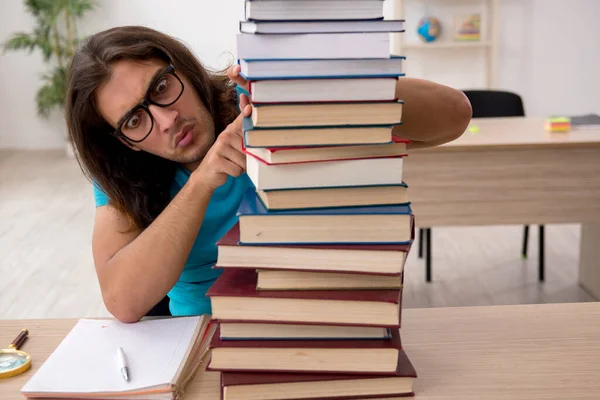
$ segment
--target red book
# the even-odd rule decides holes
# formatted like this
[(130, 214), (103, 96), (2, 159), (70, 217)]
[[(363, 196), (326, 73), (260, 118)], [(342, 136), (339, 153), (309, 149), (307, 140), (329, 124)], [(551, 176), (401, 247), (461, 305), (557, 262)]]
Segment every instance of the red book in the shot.
[(223, 400), (241, 400), (251, 392), (257, 398), (262, 398), (261, 393), (276, 395), (279, 400), (295, 400), (299, 398), (315, 400), (328, 399), (359, 399), (413, 396), (413, 384), (418, 375), (405, 352), (401, 350), (399, 354), (397, 368), (393, 375), (328, 374), (299, 373), (221, 372), (221, 393)]
[(259, 246), (244, 245), (240, 243), (240, 232), (238, 222), (217, 242), (219, 249), (217, 262), (215, 267), (226, 268), (270, 269), (285, 270), (300, 270), (310, 272), (333, 272), (398, 276), (403, 272), (403, 268), (412, 243), (402, 244), (355, 244), (351, 245), (339, 244), (278, 244)]
[(376, 144), (346, 145), (338, 146), (302, 146), (267, 148), (248, 148), (243, 145), (242, 149), (244, 153), (259, 160), (266, 165), (270, 165), (323, 162), (333, 161), (377, 158), (396, 157), (404, 157), (408, 155), (406, 154), (408, 140), (394, 136), (392, 136), (392, 143)]
[(394, 329), (390, 340), (221, 340), (219, 331), (214, 335), (211, 344), (211, 360), (207, 369), (221, 371), (299, 372), (362, 374), (379, 374), (394, 375), (397, 369), (399, 354), (402, 348), (399, 331)]
[(255, 270), (226, 268), (206, 294), (211, 298), (213, 319), (232, 322), (249, 322), (339, 325), (372, 326), (395, 328), (400, 328), (402, 304), (402, 289), (384, 290), (333, 290), (257, 291), (257, 274)]

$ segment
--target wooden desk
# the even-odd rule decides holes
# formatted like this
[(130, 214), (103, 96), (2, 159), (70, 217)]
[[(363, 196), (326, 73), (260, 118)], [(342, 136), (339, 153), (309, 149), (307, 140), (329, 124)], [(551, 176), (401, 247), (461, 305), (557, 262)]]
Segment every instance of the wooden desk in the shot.
[[(600, 399), (600, 302), (588, 303), (451, 308), (404, 310), (401, 334), (405, 350), (414, 364), (418, 374), (415, 389), (417, 399), (471, 400), (554, 399)], [(44, 320), (14, 321), (0, 320), (0, 341), (8, 344), (23, 326), (31, 330), (30, 337), (22, 348), (33, 356), (33, 368), (21, 376), (0, 382), (0, 398), (4, 400), (22, 399), (20, 389), (75, 324), (77, 320)], [(214, 372), (200, 372), (188, 388), (185, 399), (219, 400), (218, 374)]]
[(405, 166), (404, 177), (409, 186), (409, 194), (418, 227), (473, 225), (574, 223), (582, 223), (580, 282), (596, 299), (600, 297), (600, 129), (576, 130), (566, 133), (551, 133), (544, 131), (544, 119), (514, 117), (475, 119), (470, 124), (479, 127), (479, 133), (471, 133), (468, 129), (458, 140), (433, 148), (411, 150)]

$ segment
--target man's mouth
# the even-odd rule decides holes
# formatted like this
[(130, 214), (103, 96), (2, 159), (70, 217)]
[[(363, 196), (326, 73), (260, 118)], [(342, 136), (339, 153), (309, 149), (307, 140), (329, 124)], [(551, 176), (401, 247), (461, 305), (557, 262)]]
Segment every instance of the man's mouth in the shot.
[(193, 134), (192, 136), (194, 125), (195, 124), (187, 124), (182, 127), (182, 128), (181, 132), (176, 135), (175, 138), (175, 147), (178, 148), (187, 146), (191, 141)]

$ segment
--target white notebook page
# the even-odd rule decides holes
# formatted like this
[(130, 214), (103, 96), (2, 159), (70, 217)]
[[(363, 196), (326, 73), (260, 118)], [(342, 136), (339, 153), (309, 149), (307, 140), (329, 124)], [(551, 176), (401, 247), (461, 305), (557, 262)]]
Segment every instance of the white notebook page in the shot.
[[(114, 392), (137, 390), (152, 386), (170, 383), (176, 374), (189, 346), (200, 317), (175, 318), (147, 320), (132, 324), (127, 324), (111, 320), (99, 320), (81, 319), (58, 347), (23, 388), (22, 392), (81, 393)], [(122, 376), (117, 364), (117, 350), (120, 345), (123, 349), (129, 366), (130, 381), (126, 382)], [(33, 334), (30, 340), (36, 340)], [(34, 358), (31, 363), (37, 363)]]

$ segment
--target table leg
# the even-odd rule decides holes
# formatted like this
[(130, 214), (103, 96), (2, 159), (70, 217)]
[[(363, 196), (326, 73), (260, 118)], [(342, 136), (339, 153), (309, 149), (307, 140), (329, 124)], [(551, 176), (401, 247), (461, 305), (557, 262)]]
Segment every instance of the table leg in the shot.
[(579, 282), (582, 287), (590, 294), (597, 299), (600, 299), (600, 223), (594, 223), (592, 224), (582, 224), (581, 230), (580, 249)]

